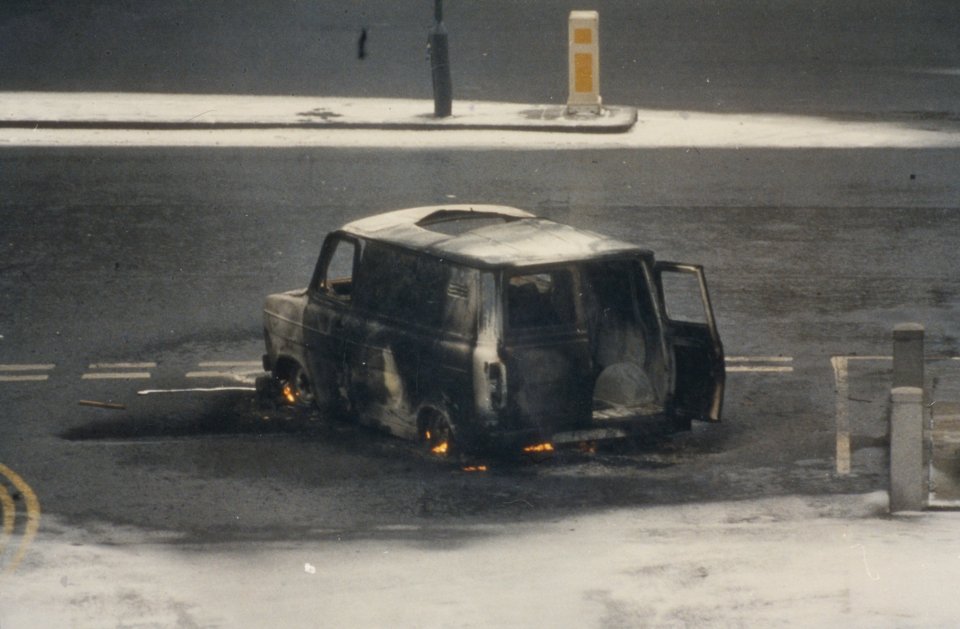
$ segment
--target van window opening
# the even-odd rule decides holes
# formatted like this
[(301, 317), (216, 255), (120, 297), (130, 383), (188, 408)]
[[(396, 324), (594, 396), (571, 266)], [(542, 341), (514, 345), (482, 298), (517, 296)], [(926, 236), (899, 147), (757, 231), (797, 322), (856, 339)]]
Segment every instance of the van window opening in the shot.
[(435, 258), (381, 245), (377, 243), (370, 243), (363, 252), (359, 275), (365, 288), (357, 294), (357, 306), (399, 321), (430, 327), (437, 327), (442, 319), (450, 268)]
[(354, 265), (356, 248), (356, 244), (349, 240), (342, 239), (335, 241), (333, 250), (328, 260), (324, 275), (323, 286), (338, 297), (347, 298), (352, 294)]
[(708, 320), (704, 307), (699, 280), (696, 275), (689, 273), (662, 273), (661, 280), (667, 317), (672, 321), (704, 324)]
[(510, 329), (525, 330), (563, 326), (572, 326), (575, 322), (575, 312), (571, 273), (564, 268), (532, 274), (514, 275), (509, 277), (507, 285), (507, 320)]

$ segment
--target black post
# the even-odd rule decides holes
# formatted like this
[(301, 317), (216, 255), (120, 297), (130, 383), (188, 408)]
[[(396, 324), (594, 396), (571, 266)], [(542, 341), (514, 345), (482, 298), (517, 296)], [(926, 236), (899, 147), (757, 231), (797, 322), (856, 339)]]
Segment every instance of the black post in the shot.
[(449, 62), (448, 37), (442, 22), (442, 0), (435, 0), (435, 25), (429, 36), (428, 43), (431, 65), (436, 117), (446, 117), (451, 115), (452, 107), (452, 85)]

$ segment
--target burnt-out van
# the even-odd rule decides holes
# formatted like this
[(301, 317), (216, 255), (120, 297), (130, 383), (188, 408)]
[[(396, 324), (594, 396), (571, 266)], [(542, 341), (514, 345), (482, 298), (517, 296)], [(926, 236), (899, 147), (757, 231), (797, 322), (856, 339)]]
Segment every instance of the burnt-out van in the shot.
[(702, 270), (698, 265), (656, 261), (653, 253), (633, 244), (545, 219), (508, 206), (450, 205), (399, 210), (357, 220), (326, 236), (309, 287), (267, 296), (264, 311), (266, 350), (263, 366), (271, 375), (260, 388), (281, 391), (289, 402), (312, 405), (426, 444), (438, 452), (506, 444), (521, 447), (538, 444), (588, 441), (628, 436), (653, 424), (689, 430), (691, 420), (720, 421), (724, 385), (724, 358)]

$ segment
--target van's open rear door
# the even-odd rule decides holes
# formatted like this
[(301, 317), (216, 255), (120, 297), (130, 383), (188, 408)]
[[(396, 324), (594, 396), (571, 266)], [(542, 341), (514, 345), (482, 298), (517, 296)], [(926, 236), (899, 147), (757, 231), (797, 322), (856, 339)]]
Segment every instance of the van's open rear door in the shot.
[(717, 329), (702, 267), (698, 265), (668, 262), (657, 262), (655, 268), (658, 287), (665, 310), (667, 332), (673, 348), (676, 379), (673, 409), (678, 418), (690, 420), (720, 421), (725, 379), (724, 353)]

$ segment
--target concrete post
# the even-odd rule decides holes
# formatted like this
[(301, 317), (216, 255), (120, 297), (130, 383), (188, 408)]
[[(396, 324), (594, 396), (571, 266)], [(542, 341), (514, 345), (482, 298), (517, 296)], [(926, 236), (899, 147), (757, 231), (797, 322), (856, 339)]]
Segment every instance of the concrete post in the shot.
[(893, 334), (893, 387), (915, 387), (923, 389), (924, 385), (924, 327), (916, 323), (903, 323), (895, 326)]
[(891, 390), (892, 411), (890, 418), (890, 479), (889, 506), (890, 512), (907, 511), (918, 511), (924, 509), (927, 490), (923, 464), (923, 389), (916, 387), (896, 387)]

